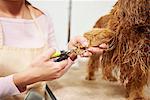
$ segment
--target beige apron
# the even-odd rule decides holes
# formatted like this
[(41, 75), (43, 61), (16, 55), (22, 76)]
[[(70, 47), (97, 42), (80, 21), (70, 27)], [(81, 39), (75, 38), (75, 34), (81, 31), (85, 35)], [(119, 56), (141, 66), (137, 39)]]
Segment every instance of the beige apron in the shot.
[[(12, 74), (26, 70), (29, 66), (29, 65), (36, 56), (37, 56), (47, 48), (47, 45), (42, 46), (44, 47), (38, 48), (21, 48), (11, 47), (3, 45), (4, 38), (3, 37), (3, 28), (1, 23), (0, 30), (0, 77), (3, 76), (11, 75)], [(30, 12), (30, 13), (34, 21), (36, 26), (39, 31), (39, 33), (32, 33), (35, 34), (39, 34), (43, 36), (43, 40), (44, 39), (44, 35), (41, 30), (35, 18), (35, 16), (33, 12), (29, 6)], [(25, 95), (25, 93), (21, 93), (23, 94), (17, 96), (9, 97), (6, 99), (4, 100), (23, 100), (23, 99)], [(38, 88), (40, 92), (42, 88), (41, 87), (39, 88), (38, 86), (41, 86), (41, 82), (40, 85), (36, 85), (34, 86), (38, 87)], [(47, 44), (46, 42), (45, 40), (45, 44)], [(40, 36), (39, 38), (41, 38)]]

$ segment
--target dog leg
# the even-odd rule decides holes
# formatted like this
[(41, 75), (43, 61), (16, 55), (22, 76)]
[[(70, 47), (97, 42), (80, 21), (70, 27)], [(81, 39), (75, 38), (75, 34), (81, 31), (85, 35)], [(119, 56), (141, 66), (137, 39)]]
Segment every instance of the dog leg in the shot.
[(146, 69), (145, 71), (141, 70), (139, 66), (135, 68), (126, 66), (122, 66), (121, 69), (121, 77), (120, 77), (122, 84), (123, 82), (126, 87), (126, 90), (128, 98), (128, 100), (148, 100), (144, 94), (144, 87), (147, 83), (148, 77), (148, 72)]
[(126, 88), (130, 90), (127, 90), (128, 95), (128, 97), (129, 95), (128, 100), (147, 100), (149, 99), (144, 96), (143, 87), (139, 87), (138, 89), (135, 89), (131, 87), (128, 87), (130, 88)]
[(86, 78), (86, 80), (95, 80), (95, 71), (97, 71), (99, 66), (99, 61), (100, 55), (94, 55), (92, 56), (91, 56), (89, 61), (88, 64), (88, 74)]

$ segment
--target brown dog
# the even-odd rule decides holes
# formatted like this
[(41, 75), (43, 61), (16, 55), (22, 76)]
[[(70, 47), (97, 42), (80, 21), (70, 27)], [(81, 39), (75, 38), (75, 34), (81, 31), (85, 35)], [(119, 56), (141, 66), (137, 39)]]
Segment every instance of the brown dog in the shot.
[[(84, 36), (88, 39), (89, 43), (89, 47), (92, 46), (97, 46), (101, 44), (102, 43), (106, 43), (109, 47), (101, 56), (99, 55), (94, 55), (90, 58), (88, 66), (88, 75), (86, 79), (91, 80), (95, 79), (95, 72), (99, 67), (100, 63), (102, 67), (103, 78), (109, 80), (113, 81), (117, 79), (112, 75), (112, 71), (115, 69), (119, 69), (118, 71), (120, 72), (119, 79), (123, 85), (125, 85), (127, 93), (128, 99), (131, 100), (147, 100), (144, 95), (143, 93), (143, 89), (145, 85), (146, 85), (148, 81), (148, 77), (150, 66), (150, 0), (118, 0), (109, 14), (102, 17), (98, 20), (93, 30), (84, 34)], [(94, 29), (96, 28), (103, 28), (101, 29)]]

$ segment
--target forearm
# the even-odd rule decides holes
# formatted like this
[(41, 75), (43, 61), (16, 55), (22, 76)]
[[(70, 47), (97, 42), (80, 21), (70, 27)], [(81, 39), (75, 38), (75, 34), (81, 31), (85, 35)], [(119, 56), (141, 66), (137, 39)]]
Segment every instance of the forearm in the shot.
[(0, 98), (2, 97), (16, 95), (21, 93), (19, 92), (24, 92), (26, 90), (26, 86), (36, 82), (39, 80), (39, 77), (35, 75), (32, 75), (32, 71), (31, 69), (24, 72), (18, 73), (16, 73), (15, 74), (8, 76), (4, 77), (0, 77)]
[(27, 71), (19, 73), (14, 74), (13, 77), (14, 82), (16, 86), (20, 92), (24, 92), (26, 89), (27, 85), (33, 84), (34, 83), (40, 81), (40, 76), (35, 74), (33, 74), (32, 70), (27, 70)]
[(1, 77), (0, 80), (0, 98), (5, 96), (9, 96), (13, 95), (20, 94), (20, 92), (15, 85), (13, 79), (13, 75), (9, 75), (11, 76)]
[[(40, 81), (44, 81), (53, 80), (59, 77), (60, 77), (69, 69), (73, 62), (74, 61), (71, 61), (76, 59), (76, 55), (72, 55), (71, 58), (73, 60), (70, 60), (70, 59), (55, 63), (48, 60), (47, 59), (49, 59), (49, 55), (50, 55), (52, 54), (44, 53), (46, 54), (40, 57), (43, 59), (39, 59), (38, 57), (38, 60), (34, 62), (33, 63), (30, 68), (30, 69), (27, 70), (23, 72), (14, 74), (13, 79), (16, 86), (20, 91), (21, 92), (25, 91), (26, 90), (26, 86)], [(43, 62), (39, 63), (39, 61), (43, 61), (41, 60), (46, 58), (42, 58), (46, 56), (45, 55), (47, 56), (46, 60), (48, 62)], [(53, 51), (52, 53), (54, 53)]]

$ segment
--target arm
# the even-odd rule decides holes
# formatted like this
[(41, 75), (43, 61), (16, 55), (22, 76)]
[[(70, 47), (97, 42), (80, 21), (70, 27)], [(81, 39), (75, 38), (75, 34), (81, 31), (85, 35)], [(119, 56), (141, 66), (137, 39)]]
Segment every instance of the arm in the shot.
[(0, 97), (3, 97), (9, 95), (15, 95), (26, 90), (26, 86), (37, 82), (44, 81), (49, 81), (60, 78), (61, 76), (65, 74), (65, 72), (69, 69), (73, 62), (69, 59), (59, 62), (54, 62), (51, 60), (49, 60), (50, 56), (56, 51), (52, 49), (50, 49), (42, 54), (42, 55), (37, 58), (31, 63), (31, 67), (25, 71), (23, 72), (17, 73), (12, 76), (10, 76), (3, 78), (0, 79), (0, 84), (2, 88), (2, 90), (0, 87)]

